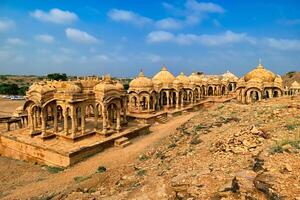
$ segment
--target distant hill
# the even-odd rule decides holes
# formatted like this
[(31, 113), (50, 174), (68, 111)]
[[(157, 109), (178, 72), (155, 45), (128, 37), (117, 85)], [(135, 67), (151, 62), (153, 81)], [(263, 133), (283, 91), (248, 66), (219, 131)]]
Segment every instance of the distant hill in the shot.
[(298, 81), (296, 82), (300, 83), (300, 72), (292, 71), (290, 72), (289, 72), (282, 76), (283, 81), (283, 85), (286, 86), (288, 86), (289, 87), (294, 81)]

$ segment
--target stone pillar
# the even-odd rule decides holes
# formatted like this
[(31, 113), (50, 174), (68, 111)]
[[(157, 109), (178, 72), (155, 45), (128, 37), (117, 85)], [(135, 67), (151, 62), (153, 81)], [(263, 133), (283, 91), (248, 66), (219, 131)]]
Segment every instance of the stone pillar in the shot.
[(67, 135), (68, 135), (68, 114), (67, 109), (66, 107), (63, 111), (64, 123), (64, 134)]
[(84, 134), (85, 132), (85, 107), (83, 104), (81, 107), (81, 133)]
[(35, 109), (37, 109), (36, 107), (33, 111), (33, 122), (34, 128), (37, 128), (38, 126), (38, 121), (37, 114), (37, 110)]
[(191, 94), (192, 94), (191, 98), (191, 102), (193, 105), (194, 101), (194, 91), (192, 91)]
[(269, 98), (273, 98), (273, 90), (271, 89), (267, 90), (269, 91)]
[(147, 110), (150, 111), (150, 97), (148, 95), (146, 99), (147, 101)]
[(183, 108), (184, 104), (184, 93), (182, 91), (181, 96), (181, 108)]
[(95, 132), (98, 128), (98, 115), (99, 115), (97, 106), (95, 104), (94, 109), (94, 130)]
[(33, 114), (31, 108), (29, 108), (28, 113), (28, 126), (30, 130), (30, 134), (31, 133), (34, 131), (34, 127), (33, 120), (34, 122), (33, 118)]
[(169, 97), (170, 97), (169, 91), (166, 91), (167, 103), (167, 108), (169, 108), (169, 101), (170, 101)]
[(41, 115), (40, 108), (37, 108), (37, 113), (36, 111), (37, 117), (36, 115), (37, 119), (37, 125), (40, 126), (41, 124), (42, 119), (40, 118), (42, 118)]
[(54, 133), (57, 133), (58, 131), (58, 117), (57, 108), (55, 105), (53, 108), (54, 122), (53, 123)]
[(38, 112), (41, 114), (41, 124), (42, 132), (42, 136), (47, 136), (46, 133), (47, 118), (47, 114), (44, 109), (43, 111), (42, 109), (42, 112)]
[(107, 130), (107, 110), (105, 109), (107, 109), (105, 105), (103, 105), (102, 108), (103, 123), (103, 127), (102, 132), (104, 134), (106, 134)]
[(76, 110), (74, 107), (75, 106), (72, 106), (71, 111), (72, 112), (71, 115), (72, 128), (71, 133), (74, 137), (76, 135), (77, 127), (76, 128), (77, 121), (76, 123), (77, 119)]
[(179, 109), (179, 92), (176, 92), (176, 109)]
[(117, 113), (116, 119), (117, 117), (116, 124), (116, 130), (118, 133), (121, 129), (121, 127), (120, 120), (121, 122), (120, 117), (120, 110), (117, 110), (117, 111), (116, 115)]
[(244, 103), (245, 105), (246, 101), (246, 95), (248, 94), (245, 94), (245, 90), (244, 87), (241, 91), (241, 95), (242, 103)]

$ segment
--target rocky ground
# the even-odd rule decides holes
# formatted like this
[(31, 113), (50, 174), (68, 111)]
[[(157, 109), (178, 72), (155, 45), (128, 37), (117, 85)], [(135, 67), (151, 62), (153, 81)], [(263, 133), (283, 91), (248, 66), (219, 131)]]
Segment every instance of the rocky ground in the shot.
[(271, 200), (284, 199), (300, 200), (300, 97), (292, 99), (287, 97), (279, 99), (259, 102), (252, 105), (242, 105), (234, 102), (216, 105), (201, 112), (182, 125), (172, 134), (142, 154), (131, 164), (112, 170), (107, 170), (101, 166), (96, 173), (88, 177), (77, 177), (77, 185), (72, 189), (53, 195), (53, 199), (168, 199), (210, 199), (214, 200), (225, 199), (237, 199), (254, 200), (267, 199)]

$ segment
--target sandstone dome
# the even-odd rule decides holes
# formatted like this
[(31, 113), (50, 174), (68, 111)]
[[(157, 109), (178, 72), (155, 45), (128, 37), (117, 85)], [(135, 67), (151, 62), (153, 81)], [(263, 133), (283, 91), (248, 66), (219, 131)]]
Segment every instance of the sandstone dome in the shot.
[(189, 85), (191, 81), (190, 80), (182, 71), (176, 78), (176, 80), (177, 80), (181, 83), (185, 85)]
[(137, 77), (130, 82), (129, 87), (132, 88), (151, 88), (153, 87), (153, 83), (151, 79), (145, 76), (143, 72), (140, 72), (138, 76), (139, 77)]
[(195, 83), (201, 83), (202, 81), (200, 76), (193, 72), (189, 77), (190, 80)]
[(272, 72), (268, 70), (266, 70), (260, 63), (256, 68), (245, 75), (244, 78), (246, 82), (250, 81), (252, 79), (259, 79), (263, 82), (274, 82), (276, 75)]
[(166, 66), (163, 66), (160, 72), (159, 72), (151, 79), (154, 81), (159, 81), (163, 84), (172, 84), (175, 79), (174, 75), (167, 70)]
[(222, 75), (223, 77), (224, 78), (230, 80), (238, 80), (238, 77), (229, 71), (228, 71)]
[(39, 83), (35, 83), (29, 87), (28, 92), (37, 92), (41, 94), (45, 94), (45, 93), (54, 91), (55, 89), (55, 87), (50, 86), (43, 82)]

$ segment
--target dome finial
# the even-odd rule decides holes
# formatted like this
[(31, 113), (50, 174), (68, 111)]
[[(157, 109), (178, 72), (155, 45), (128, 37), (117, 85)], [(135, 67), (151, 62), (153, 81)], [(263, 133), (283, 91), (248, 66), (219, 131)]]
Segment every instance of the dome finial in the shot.
[(259, 58), (259, 63), (257, 67), (259, 69), (263, 69), (264, 68), (262, 64), (262, 60), (263, 59)]
[(165, 64), (163, 64), (161, 71), (167, 71), (167, 69)]
[(141, 69), (139, 74), (138, 77), (144, 77), (144, 73), (142, 69)]

